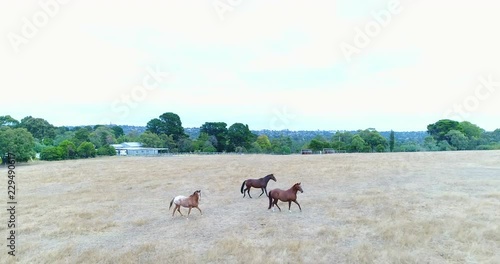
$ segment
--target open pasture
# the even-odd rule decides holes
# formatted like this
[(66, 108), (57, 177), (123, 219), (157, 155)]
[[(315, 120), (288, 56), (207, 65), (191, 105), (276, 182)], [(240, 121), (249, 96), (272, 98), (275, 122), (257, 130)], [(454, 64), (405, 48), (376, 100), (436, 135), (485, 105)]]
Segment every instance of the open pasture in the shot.
[[(167, 156), (163, 157), (114, 157), (54, 162), (38, 162), (17, 165), (17, 260), (21, 263), (500, 263), (500, 151), (463, 152), (345, 154), (276, 156), (266, 155)], [(269, 200), (264, 195), (259, 198), (260, 189), (251, 188), (252, 200), (239, 192), (244, 179), (262, 177), (272, 172), (278, 181), (269, 181), (267, 191), (276, 188), (287, 189), (297, 182), (301, 182), (304, 193), (297, 193), (302, 213), (294, 203), (288, 213), (288, 204), (279, 203), (282, 211), (268, 212)], [(172, 209), (167, 208), (173, 196), (190, 194), (199, 189), (203, 192), (199, 206), (204, 211), (192, 210), (189, 220), (177, 214), (172, 219)], [(7, 253), (5, 237), (1, 240), (2, 262), (15, 262)], [(2, 209), (0, 231), (6, 237), (6, 211)], [(0, 201), (6, 205), (6, 195), (2, 195)], [(187, 208), (181, 208), (182, 213), (187, 215)]]

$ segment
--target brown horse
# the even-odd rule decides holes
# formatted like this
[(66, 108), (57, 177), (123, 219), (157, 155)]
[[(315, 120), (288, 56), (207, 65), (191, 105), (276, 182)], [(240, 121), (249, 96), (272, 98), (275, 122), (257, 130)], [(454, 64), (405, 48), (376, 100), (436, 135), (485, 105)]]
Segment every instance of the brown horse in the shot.
[(169, 211), (173, 203), (175, 204), (175, 207), (172, 214), (172, 218), (174, 216), (176, 209), (183, 217), (183, 215), (180, 210), (180, 206), (184, 207), (189, 208), (188, 214), (187, 217), (189, 217), (190, 212), (192, 208), (196, 208), (200, 211), (201, 215), (203, 215), (201, 210), (198, 206), (199, 200), (201, 200), (201, 190), (196, 190), (193, 194), (188, 197), (182, 196), (182, 195), (174, 197), (170, 202)]
[[(269, 180), (274, 180), (276, 183), (276, 179), (273, 174), (270, 174), (262, 178), (256, 179), (248, 179), (243, 182), (240, 191), (244, 194), (243, 199), (245, 196), (245, 192), (247, 192), (250, 198), (252, 198), (250, 194), (250, 188), (252, 187), (257, 188), (261, 188), (262, 192), (259, 196), (259, 197), (265, 192), (267, 197), (268, 196), (267, 189), (266, 190), (267, 186)], [(246, 184), (246, 188), (244, 190), (244, 188)]]
[(297, 191), (299, 191), (303, 194), (303, 190), (301, 186), (301, 183), (295, 183), (291, 188), (287, 190), (275, 189), (269, 191), (269, 205), (268, 210), (272, 207), (274, 212), (274, 205), (276, 205), (280, 211), (282, 211), (281, 210), (277, 203), (279, 199), (280, 200), (284, 202), (288, 202), (289, 206), (289, 211), (290, 213), (291, 202), (293, 202), (297, 204), (301, 212), (301, 207), (299, 203), (296, 201), (297, 195)]

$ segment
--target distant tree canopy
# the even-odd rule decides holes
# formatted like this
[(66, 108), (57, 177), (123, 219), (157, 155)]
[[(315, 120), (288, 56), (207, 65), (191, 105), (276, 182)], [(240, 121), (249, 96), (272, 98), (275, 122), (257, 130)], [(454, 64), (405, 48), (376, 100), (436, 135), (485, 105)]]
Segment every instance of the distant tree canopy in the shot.
[(271, 143), (267, 135), (261, 135), (256, 138), (256, 143), (258, 146), (259, 152), (265, 152), (267, 153), (271, 148)]
[(450, 130), (454, 130), (461, 131), (460, 123), (459, 122), (447, 119), (443, 119), (433, 124), (429, 124), (427, 127), (428, 133), (435, 138), (435, 140), (439, 142), (439, 141), (446, 140), (446, 135)]
[(76, 128), (75, 127), (76, 131), (74, 132), (74, 136), (72, 141), (78, 146), (82, 143), (85, 142), (90, 141), (90, 134), (92, 131), (91, 127), (86, 126), (88, 127)]
[(93, 131), (88, 135), (90, 142), (94, 144), (97, 148), (108, 145), (117, 143), (117, 140), (116, 140), (114, 131), (109, 127), (103, 126), (99, 126)]
[(61, 159), (75, 159), (77, 156), (77, 148), (75, 144), (72, 141), (68, 140), (63, 140), (58, 146), (61, 150)]
[(271, 143), (272, 153), (279, 154), (291, 154), (292, 152), (293, 143), (291, 138), (286, 136), (279, 136), (281, 137), (271, 139)]
[(450, 138), (446, 135), (452, 130), (454, 130), (459, 132), (466, 136), (469, 139), (476, 139), (480, 138), (485, 131), (481, 128), (476, 125), (471, 123), (467, 121), (460, 122), (447, 119), (444, 119), (432, 124), (427, 125), (428, 132), (436, 141), (440, 141), (445, 140), (449, 142)]
[(491, 132), (487, 132), (478, 126), (467, 121), (460, 122), (447, 119), (443, 119), (427, 126), (429, 136), (424, 138), (420, 141), (412, 141), (396, 142), (395, 131), (391, 131), (384, 136), (374, 129), (357, 130), (356, 132), (338, 131), (332, 136), (331, 142), (321, 137), (316, 137), (303, 147), (309, 148), (315, 151), (319, 151), (327, 147), (332, 148), (338, 151), (355, 152), (366, 152), (405, 151), (409, 152), (418, 151), (444, 151), (451, 150), (500, 149), (500, 129)]
[(228, 152), (233, 152), (240, 147), (240, 150), (247, 150), (251, 148), (251, 144), (257, 139), (257, 136), (253, 134), (250, 130), (248, 126), (241, 123), (235, 123), (228, 128), (227, 135), (228, 140), (227, 149)]
[(153, 133), (150, 131), (146, 131), (139, 136), (139, 140), (143, 145), (145, 147), (151, 147), (160, 148), (165, 147), (165, 143), (167, 143), (163, 141), (158, 134)]
[(332, 140), (332, 142), (331, 147), (339, 151), (341, 151), (346, 152), (350, 150), (350, 145), (352, 141), (353, 136), (354, 135), (347, 131), (342, 132), (338, 131), (333, 135)]
[(113, 130), (113, 131), (115, 138), (120, 138), (118, 137), (123, 136), (125, 135), (124, 132), (123, 128), (119, 127), (121, 126), (114, 126), (110, 128)]
[[(460, 122), (447, 119), (443, 119), (427, 126), (427, 132), (437, 143), (439, 150), (465, 150), (489, 148), (485, 146), (492, 142), (488, 137), (490, 135), (483, 129), (478, 126), (467, 121)], [(489, 144), (494, 147), (494, 145)]]
[(206, 133), (205, 132), (201, 132), (197, 139), (193, 142), (193, 149), (198, 151), (201, 152), (217, 152), (217, 150), (214, 145), (218, 145), (214, 136), (210, 136)]
[(227, 146), (228, 135), (227, 132), (228, 132), (227, 128), (227, 124), (223, 122), (207, 122), (202, 125), (200, 129), (200, 133), (204, 133), (208, 135), (212, 144), (216, 149), (218, 152), (222, 152), (226, 150)]
[(4, 116), (0, 116), (0, 127), (2, 126), (17, 127), (19, 125), (19, 121), (18, 121), (10, 116), (11, 115), (8, 115)]
[(390, 133), (389, 146), (390, 152), (393, 152), (395, 143), (395, 137), (394, 132), (392, 129)]
[(189, 152), (193, 151), (202, 152), (222, 152), (245, 151), (252, 149), (252, 143), (254, 143), (257, 137), (250, 130), (248, 126), (241, 123), (234, 123), (228, 130), (226, 122), (205, 122), (200, 128), (200, 132), (197, 139), (190, 139), (185, 133), (178, 115), (174, 113), (169, 112), (161, 115), (160, 118), (156, 118), (149, 121), (146, 126), (146, 132), (140, 136), (140, 142), (147, 146), (155, 146), (168, 147), (171, 152)]
[(24, 128), (20, 128), (0, 127), (0, 150), (1, 156), (9, 152), (15, 154), (17, 161), (27, 161), (35, 157), (35, 150), (34, 152), (35, 144), (35, 140), (32, 135), (28, 130)]
[(163, 134), (170, 136), (172, 136), (175, 141), (188, 136), (184, 132), (184, 128), (182, 127), (182, 123), (180, 118), (176, 113), (167, 112), (154, 119), (153, 119), (148, 122), (146, 126), (147, 130), (158, 135)]
[(311, 140), (308, 146), (308, 148), (309, 148), (314, 151), (321, 151), (325, 148), (329, 148), (333, 145), (321, 136), (317, 136)]
[(331, 141), (329, 141), (320, 136), (313, 138), (307, 146), (310, 149), (314, 151), (321, 151), (326, 148), (332, 148), (338, 151), (353, 152), (385, 152), (388, 145), (387, 139), (374, 129), (366, 129), (364, 130), (359, 130), (355, 133), (345, 132), (336, 132)]
[(9, 115), (0, 116), (0, 153), (11, 152), (15, 154), (18, 161), (27, 161), (36, 157), (36, 153), (40, 153), (40, 159), (45, 160), (56, 160), (95, 157), (96, 152), (100, 155), (115, 155), (116, 151), (109, 145), (117, 142), (116, 135), (124, 137), (123, 129), (117, 125), (112, 127), (101, 125), (68, 128), (70, 127), (56, 127), (44, 119), (30, 116), (23, 118), (20, 123)]
[(381, 134), (374, 129), (366, 129), (364, 130), (359, 132), (360, 137), (363, 139), (371, 152), (384, 152), (388, 144), (386, 139), (380, 135)]
[(88, 158), (95, 157), (96, 155), (96, 149), (95, 145), (90, 142), (84, 142), (80, 144), (77, 149), (78, 156), (82, 158)]
[(427, 132), (399, 132), (389, 131), (379, 132), (372, 128), (354, 131), (291, 131), (285, 130), (275, 131), (271, 130), (251, 131), (248, 125), (237, 122), (228, 127), (225, 122), (206, 122), (198, 128), (183, 128), (180, 116), (171, 112), (167, 112), (147, 122), (146, 127), (100, 125), (76, 127), (55, 127), (44, 119), (27, 116), (19, 122), (9, 115), (0, 116), (0, 155), (9, 152), (14, 153), (18, 161), (29, 161), (39, 154), (40, 159), (53, 160), (74, 159), (117, 154), (111, 144), (126, 142), (140, 142), (146, 147), (168, 148), (169, 152), (224, 152), (285, 154), (300, 153), (300, 149), (309, 148), (315, 151), (321, 151), (326, 148), (332, 148), (340, 152), (431, 151), (466, 150), (485, 150), (500, 149), (500, 129), (486, 131), (478, 126), (467, 121), (460, 122), (447, 119), (443, 119), (427, 126)]
[(41, 118), (33, 118), (32, 116), (28, 116), (24, 118), (23, 118), (18, 126), (18, 127), (22, 128), (26, 128), (33, 136), (35, 138), (39, 140), (50, 139), (54, 139), (56, 134), (56, 130), (54, 126), (45, 120)]

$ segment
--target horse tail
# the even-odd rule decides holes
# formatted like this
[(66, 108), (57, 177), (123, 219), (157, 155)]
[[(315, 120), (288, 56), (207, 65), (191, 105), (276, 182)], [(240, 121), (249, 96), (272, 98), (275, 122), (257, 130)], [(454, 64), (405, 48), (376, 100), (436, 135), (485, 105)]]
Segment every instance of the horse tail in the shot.
[(269, 205), (268, 210), (271, 209), (272, 203), (272, 193), (271, 195), (272, 191), (272, 190), (268, 192), (269, 201)]
[(175, 198), (173, 198), (170, 203), (169, 209), (170, 211), (170, 209)]
[(246, 181), (247, 180), (243, 181), (240, 192), (243, 194), (244, 187), (246, 182)]

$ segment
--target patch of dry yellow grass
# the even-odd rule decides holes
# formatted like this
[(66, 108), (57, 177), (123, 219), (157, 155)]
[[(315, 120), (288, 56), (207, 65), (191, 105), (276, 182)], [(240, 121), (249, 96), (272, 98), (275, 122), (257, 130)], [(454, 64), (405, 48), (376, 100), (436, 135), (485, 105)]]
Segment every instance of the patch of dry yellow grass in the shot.
[[(500, 263), (499, 247), (500, 243), (500, 151), (482, 151), (477, 152), (399, 153), (270, 156), (265, 155), (180, 156), (160, 157), (112, 157), (83, 160), (21, 164), (16, 168), (18, 194), (17, 261), (28, 263), (293, 263)], [(269, 181), (268, 190), (275, 188), (288, 189), (296, 182), (302, 182), (304, 193), (297, 194), (302, 213), (294, 203), (289, 214), (287, 203), (279, 203), (283, 211), (269, 212), (267, 196), (258, 198), (260, 190), (252, 189), (253, 199), (243, 198), (239, 188), (245, 179), (262, 177), (273, 172), (278, 182)], [(204, 214), (200, 215), (198, 210), (192, 210), (189, 220), (176, 214), (173, 219), (167, 205), (175, 195), (188, 195), (199, 188), (203, 191), (200, 206)], [(13, 259), (1, 257), (3, 263), (13, 263)], [(6, 239), (0, 245), (6, 255)], [(6, 225), (0, 225), (0, 231), (6, 233)], [(0, 202), (7, 202), (2, 195)], [(181, 208), (184, 215), (188, 209)]]

